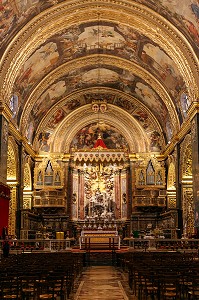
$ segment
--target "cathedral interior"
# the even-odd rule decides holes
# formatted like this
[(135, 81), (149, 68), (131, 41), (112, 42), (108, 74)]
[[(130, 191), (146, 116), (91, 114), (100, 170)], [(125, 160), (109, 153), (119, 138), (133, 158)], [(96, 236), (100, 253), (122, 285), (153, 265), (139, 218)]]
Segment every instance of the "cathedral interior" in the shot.
[(167, 238), (188, 237), (197, 236), (199, 225), (199, 70), (198, 66), (199, 46), (199, 0), (193, 0), (172, 0), (1, 0), (0, 5), (0, 153), (0, 231), (7, 226), (9, 235), (24, 239), (35, 239), (46, 234), (53, 239), (59, 231), (65, 235), (76, 239), (83, 229), (94, 230), (117, 230), (122, 238), (146, 232), (148, 227), (160, 232)]

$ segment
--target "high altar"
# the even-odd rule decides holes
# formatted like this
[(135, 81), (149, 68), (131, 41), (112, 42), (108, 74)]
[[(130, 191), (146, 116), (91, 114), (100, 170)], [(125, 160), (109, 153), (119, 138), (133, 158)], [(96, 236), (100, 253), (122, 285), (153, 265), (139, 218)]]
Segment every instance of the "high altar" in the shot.
[[(165, 171), (164, 164), (156, 156), (146, 155), (132, 155), (129, 158), (129, 150), (126, 144), (122, 138), (118, 138), (117, 147), (111, 144), (112, 149), (107, 147), (100, 135), (88, 148), (86, 139), (90, 136), (87, 133), (95, 129), (99, 132), (99, 124), (96, 123), (85, 130), (85, 127), (78, 133), (70, 147), (70, 155), (61, 157), (60, 155), (45, 156), (36, 162), (34, 178), (35, 178), (33, 200), (34, 213), (29, 212), (29, 207), (24, 207), (23, 216), (23, 222), (24, 226), (21, 233), (24, 238), (32, 236), (36, 230), (41, 234), (45, 235), (47, 231), (50, 237), (56, 237), (56, 232), (63, 231), (65, 237), (71, 237), (77, 240), (81, 237), (80, 241), (88, 241), (85, 231), (89, 236), (91, 242), (97, 244), (100, 240), (107, 241), (114, 236), (114, 243), (119, 244), (117, 236), (124, 238), (129, 235), (134, 231), (145, 230), (148, 223), (152, 223), (153, 229), (158, 225), (166, 229), (175, 228), (175, 213), (161, 214), (166, 206)], [(111, 132), (110, 138), (105, 140), (113, 139), (117, 136), (115, 132)], [(100, 129), (106, 137), (107, 133), (101, 126)]]
[(100, 249), (104, 248), (112, 250), (116, 248), (119, 249), (120, 249), (120, 236), (118, 235), (118, 231), (114, 230), (108, 231), (99, 230), (95, 231), (90, 230), (84, 231), (84, 229), (81, 233), (79, 240), (80, 249), (84, 249), (88, 250), (93, 249)]

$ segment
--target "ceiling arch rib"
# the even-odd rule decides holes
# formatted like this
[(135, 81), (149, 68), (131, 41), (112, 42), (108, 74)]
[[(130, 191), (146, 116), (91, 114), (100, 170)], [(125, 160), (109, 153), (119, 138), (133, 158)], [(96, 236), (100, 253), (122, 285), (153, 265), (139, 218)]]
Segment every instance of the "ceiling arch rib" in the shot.
[[(20, 129), (25, 133), (27, 124), (29, 124), (29, 115), (34, 111), (35, 99), (40, 99), (42, 93), (50, 87), (58, 78), (62, 78), (71, 72), (77, 72), (79, 80), (81, 82), (81, 68), (84, 68), (85, 73), (85, 67), (94, 68), (98, 67), (99, 61), (99, 55), (90, 55), (92, 56), (77, 59), (66, 63), (53, 71), (43, 80), (31, 94), (24, 108), (24, 112), (21, 118)], [(144, 78), (144, 81), (156, 92), (158, 97), (162, 99), (169, 113), (169, 117), (172, 122), (172, 129), (174, 133), (179, 129), (179, 122), (175, 107), (170, 97), (164, 87), (160, 85), (156, 78), (155, 78), (147, 71), (136, 64), (123, 59), (111, 56), (100, 55), (100, 64), (107, 66), (113, 66), (117, 68), (121, 68), (121, 70), (125, 70), (132, 75), (132, 82), (134, 75)], [(150, 107), (155, 115), (157, 111), (157, 106), (155, 107)], [(71, 89), (71, 85), (69, 83), (69, 89)], [(77, 91), (82, 89), (77, 87)], [(162, 119), (164, 124), (165, 120), (166, 119)]]
[(100, 113), (95, 115), (91, 110), (90, 105), (86, 105), (77, 109), (67, 117), (61, 123), (56, 130), (56, 131), (51, 139), (51, 146), (50, 148), (52, 152), (57, 152), (66, 153), (70, 152), (70, 146), (73, 139), (76, 133), (81, 129), (87, 125), (92, 123), (105, 122), (108, 124), (113, 125), (125, 138), (129, 142), (129, 146), (130, 152), (142, 152), (149, 151), (150, 147), (150, 142), (148, 137), (144, 131), (135, 119), (129, 117), (129, 114), (121, 109), (110, 104), (108, 111), (104, 114)]
[[(49, 37), (65, 27), (67, 20), (67, 26), (76, 23), (78, 15), (79, 22), (86, 22), (88, 19), (98, 21), (100, 11), (100, 19), (118, 22), (124, 25), (124, 20), (128, 20), (128, 26), (135, 28), (139, 28), (140, 32), (148, 36), (165, 50), (176, 63), (186, 83), (187, 88), (193, 101), (198, 98), (197, 77), (198, 73), (197, 66), (197, 62), (192, 50), (188, 43), (182, 38), (177, 30), (172, 27), (170, 23), (142, 5), (125, 1), (116, 1), (107, 3), (107, 1), (89, 1), (85, 3), (85, 1), (78, 1), (78, 4), (71, 3), (64, 3), (54, 7), (41, 13), (39, 17), (35, 17), (15, 38), (5, 55), (1, 65), (1, 69), (3, 81), (3, 87), (8, 88), (4, 99), (9, 99), (16, 77), (25, 61), (27, 56), (30, 56), (37, 47)], [(194, 70), (192, 73), (189, 65)], [(10, 71), (7, 73), (6, 69)]]

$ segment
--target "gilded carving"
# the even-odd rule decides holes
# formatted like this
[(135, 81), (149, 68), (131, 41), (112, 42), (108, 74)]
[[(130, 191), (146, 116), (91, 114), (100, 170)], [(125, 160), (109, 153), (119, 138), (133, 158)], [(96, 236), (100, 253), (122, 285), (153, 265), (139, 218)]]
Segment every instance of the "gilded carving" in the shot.
[(191, 134), (187, 135), (182, 143), (180, 151), (180, 175), (182, 181), (183, 179), (183, 177), (190, 176), (188, 177), (192, 177), (192, 151), (191, 138)]
[(23, 208), (26, 209), (31, 209), (32, 193), (32, 181), (31, 176), (30, 167), (28, 163), (27, 162), (24, 166), (24, 181), (23, 198)]
[(163, 164), (162, 166), (162, 163), (158, 161), (156, 157), (152, 156), (151, 157), (147, 157), (142, 161), (139, 164), (135, 171), (136, 171), (136, 186), (145, 187), (148, 185), (149, 179), (148, 180), (149, 176), (151, 179), (153, 176), (153, 183), (150, 181), (149, 185), (157, 186), (165, 186), (165, 168)]
[(54, 156), (50, 156), (48, 157), (44, 157), (41, 162), (36, 162), (34, 172), (34, 187), (38, 189), (49, 189), (49, 187), (59, 188), (63, 188), (64, 184), (64, 172), (62, 168), (62, 164), (58, 162), (57, 158), (52, 157)]
[(192, 143), (195, 143), (197, 140), (197, 134), (196, 123), (195, 119), (193, 119), (191, 127), (191, 131)]
[(13, 139), (9, 137), (8, 142), (7, 162), (7, 178), (8, 184), (11, 188), (11, 195), (9, 211), (9, 219), (8, 230), (11, 235), (15, 236), (16, 226), (16, 220), (17, 200), (17, 193), (18, 175), (17, 173), (18, 169), (18, 165), (17, 154), (16, 145)]
[(168, 176), (167, 185), (168, 189), (175, 189), (176, 187), (176, 172), (174, 163), (172, 163), (174, 162), (170, 163), (168, 171)]
[(7, 179), (10, 180), (17, 180), (17, 169), (16, 152), (15, 146), (12, 141), (11, 139), (8, 140), (8, 144), (7, 161)]
[(188, 187), (184, 187), (183, 190), (183, 234), (184, 232), (185, 236), (190, 237), (194, 234), (194, 213), (193, 194), (193, 189)]
[(11, 235), (15, 236), (16, 232), (16, 218), (17, 202), (17, 190), (16, 185), (11, 186), (11, 199), (9, 203), (10, 203), (9, 210), (9, 216), (8, 229), (8, 233)]
[(30, 168), (27, 162), (24, 167), (24, 190), (31, 190), (31, 177)]

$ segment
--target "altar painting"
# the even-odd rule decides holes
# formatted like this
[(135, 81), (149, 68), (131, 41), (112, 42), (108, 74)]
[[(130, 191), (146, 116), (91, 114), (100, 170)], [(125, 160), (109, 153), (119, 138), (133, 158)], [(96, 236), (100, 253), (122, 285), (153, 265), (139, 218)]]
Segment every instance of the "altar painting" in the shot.
[(79, 131), (74, 138), (71, 144), (71, 148), (74, 149), (92, 149), (94, 146), (98, 138), (99, 134), (101, 135), (103, 141), (108, 149), (120, 149), (127, 150), (129, 149), (128, 144), (125, 138), (120, 134), (116, 128), (104, 122), (100, 122), (98, 123), (93, 123), (86, 126)]
[(114, 198), (115, 200), (115, 194), (114, 190), (115, 186), (114, 181), (114, 166), (105, 166), (101, 164), (95, 166), (89, 166), (85, 169), (84, 176), (85, 181), (84, 194), (84, 208), (85, 218), (101, 218), (105, 219), (107, 218), (111, 219), (115, 219), (116, 215), (115, 216), (116, 210), (115, 203)]

